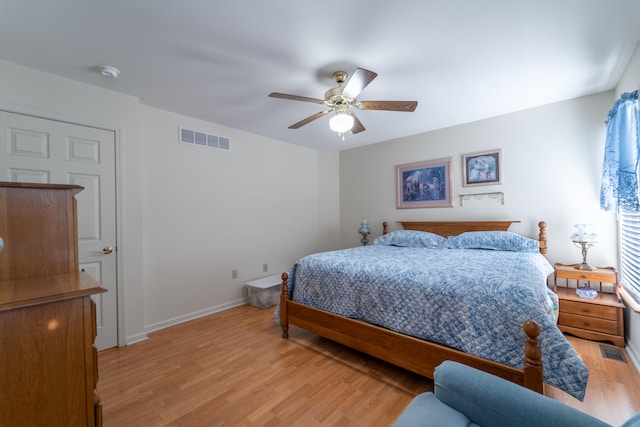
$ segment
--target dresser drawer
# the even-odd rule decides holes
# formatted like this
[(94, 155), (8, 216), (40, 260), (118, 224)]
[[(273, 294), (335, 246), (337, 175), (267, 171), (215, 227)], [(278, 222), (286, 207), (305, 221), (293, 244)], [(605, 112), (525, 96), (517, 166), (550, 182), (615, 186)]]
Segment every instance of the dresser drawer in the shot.
[(616, 321), (604, 320), (599, 318), (582, 316), (581, 315), (569, 314), (561, 312), (559, 316), (559, 320), (558, 322), (560, 326), (566, 326), (614, 335), (618, 335), (618, 325)]
[(578, 315), (582, 316), (599, 318), (604, 320), (617, 321), (618, 317), (618, 308), (611, 306), (586, 303), (575, 301), (560, 300), (560, 313)]

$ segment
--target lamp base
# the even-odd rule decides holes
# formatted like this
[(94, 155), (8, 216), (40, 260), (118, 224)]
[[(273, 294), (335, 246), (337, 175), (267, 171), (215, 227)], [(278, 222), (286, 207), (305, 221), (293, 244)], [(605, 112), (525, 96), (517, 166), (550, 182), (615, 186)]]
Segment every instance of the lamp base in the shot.
[(592, 271), (596, 269), (596, 267), (593, 267), (584, 262), (583, 263), (577, 264), (574, 267), (575, 269), (582, 270)]

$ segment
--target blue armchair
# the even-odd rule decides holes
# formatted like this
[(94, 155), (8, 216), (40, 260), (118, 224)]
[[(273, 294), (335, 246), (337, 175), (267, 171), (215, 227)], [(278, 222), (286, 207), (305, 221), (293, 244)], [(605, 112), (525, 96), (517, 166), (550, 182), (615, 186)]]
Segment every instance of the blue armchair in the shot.
[[(474, 426), (495, 427), (566, 427), (570, 426), (591, 427), (612, 427), (607, 424), (587, 414), (552, 399), (500, 378), (456, 362), (445, 361), (434, 370), (434, 393), (429, 392), (420, 394), (414, 398), (396, 421), (393, 427), (429, 427), (433, 426), (460, 427)], [(640, 427), (640, 412), (624, 424), (623, 427)]]

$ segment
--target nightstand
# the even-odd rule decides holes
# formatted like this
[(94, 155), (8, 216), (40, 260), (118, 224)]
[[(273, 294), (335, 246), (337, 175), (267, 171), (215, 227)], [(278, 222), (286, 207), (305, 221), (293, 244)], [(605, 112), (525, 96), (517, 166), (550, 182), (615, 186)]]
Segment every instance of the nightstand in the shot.
[[(619, 347), (624, 347), (624, 334), (623, 311), (624, 306), (620, 300), (618, 291), (619, 287), (617, 271), (613, 267), (599, 268), (590, 271), (576, 269), (574, 263), (570, 265), (555, 263), (554, 290), (559, 298), (559, 314), (558, 325), (560, 330), (582, 338), (600, 341), (609, 341)], [(583, 286), (586, 281), (592, 289), (597, 285), (598, 294), (594, 299), (578, 297), (575, 288), (569, 286), (572, 281), (578, 286)], [(601, 292), (603, 283), (608, 283), (613, 285), (615, 293)], [(560, 278), (560, 284), (565, 286), (557, 286)]]

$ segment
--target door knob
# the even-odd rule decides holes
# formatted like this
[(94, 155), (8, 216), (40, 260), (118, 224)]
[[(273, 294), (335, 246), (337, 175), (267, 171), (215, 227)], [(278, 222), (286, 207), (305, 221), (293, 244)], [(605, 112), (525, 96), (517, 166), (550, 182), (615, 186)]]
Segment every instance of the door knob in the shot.
[(102, 253), (105, 254), (109, 254), (113, 252), (113, 248), (111, 247), (105, 247), (102, 249)]

